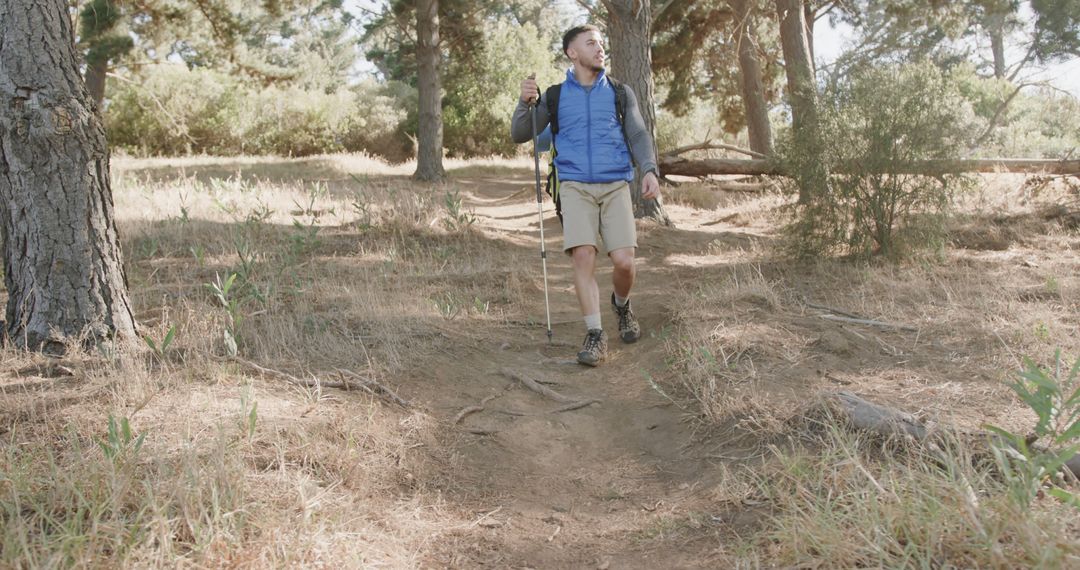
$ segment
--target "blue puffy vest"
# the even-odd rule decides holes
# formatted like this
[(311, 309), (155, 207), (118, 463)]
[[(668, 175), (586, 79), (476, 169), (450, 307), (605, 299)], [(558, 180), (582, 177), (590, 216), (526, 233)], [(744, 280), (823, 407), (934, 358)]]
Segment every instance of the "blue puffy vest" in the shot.
[(604, 183), (622, 180), (631, 181), (634, 175), (631, 157), (616, 111), (616, 91), (602, 70), (588, 93), (576, 79), (572, 68), (567, 71), (566, 81), (562, 84), (558, 107), (559, 132), (555, 136), (556, 155), (555, 163), (560, 181), (568, 180), (586, 183)]

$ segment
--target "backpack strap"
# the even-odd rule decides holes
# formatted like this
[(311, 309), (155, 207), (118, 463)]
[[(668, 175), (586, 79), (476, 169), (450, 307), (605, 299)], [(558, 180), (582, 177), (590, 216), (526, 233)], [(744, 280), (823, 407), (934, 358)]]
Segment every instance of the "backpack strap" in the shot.
[(627, 104), (627, 93), (625, 84), (609, 76), (607, 79), (611, 83), (615, 90), (616, 96), (615, 102), (616, 112), (620, 125), (625, 125), (625, 111)]
[(545, 100), (548, 113), (551, 130), (553, 135), (557, 134), (559, 130), (558, 116), (559, 100), (562, 83), (550, 86), (545, 93)]
[[(627, 88), (625, 84), (609, 76), (608, 80), (615, 89), (615, 103), (617, 118), (621, 127), (628, 150), (630, 149), (629, 139), (626, 135), (625, 126), (625, 113), (627, 106)], [(636, 162), (631, 151), (631, 161), (636, 167)]]

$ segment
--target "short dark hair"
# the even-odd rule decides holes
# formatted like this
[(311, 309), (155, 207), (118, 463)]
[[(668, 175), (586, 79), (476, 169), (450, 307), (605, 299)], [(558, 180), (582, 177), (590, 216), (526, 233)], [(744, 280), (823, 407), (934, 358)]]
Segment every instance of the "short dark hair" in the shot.
[(564, 55), (568, 55), (567, 50), (570, 44), (576, 37), (582, 33), (593, 31), (599, 32), (600, 31), (598, 27), (587, 23), (586, 25), (576, 26), (568, 30), (563, 36), (562, 45)]

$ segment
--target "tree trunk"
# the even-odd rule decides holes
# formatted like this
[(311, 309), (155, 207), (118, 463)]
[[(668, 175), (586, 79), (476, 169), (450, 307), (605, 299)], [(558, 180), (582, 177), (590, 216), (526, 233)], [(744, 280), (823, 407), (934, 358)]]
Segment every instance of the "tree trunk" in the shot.
[(730, 4), (736, 15), (740, 78), (742, 97), (744, 104), (750, 149), (761, 154), (771, 155), (773, 151), (772, 135), (768, 115), (768, 106), (764, 98), (761, 68), (757, 53), (757, 48), (753, 20), (752, 8), (750, 0), (730, 0)]
[[(792, 127), (796, 146), (805, 156), (816, 156), (820, 154), (820, 142), (816, 103), (816, 90), (812, 58), (808, 41), (803, 0), (777, 0), (776, 4), (780, 23), (781, 44), (784, 56), (788, 96), (792, 114)], [(799, 203), (806, 204), (815, 193), (827, 191), (827, 175), (819, 161), (813, 160), (810, 167), (799, 178)]]
[(989, 30), (994, 62), (994, 76), (999, 79), (1005, 78), (1006, 74), (1006, 63), (1005, 58), (1004, 35), (1002, 27), (999, 23)]
[(419, 106), (417, 168), (413, 178), (424, 181), (438, 181), (445, 178), (445, 171), (442, 163), (443, 153), (443, 130), (441, 93), (438, 0), (420, 0), (417, 4), (417, 32), (418, 84)]
[[(613, 53), (612, 62), (612, 75), (629, 86), (636, 95), (641, 113), (655, 148), (655, 128), (654, 83), (652, 74), (651, 35), (652, 16), (649, 2), (634, 0), (607, 0), (603, 3), (609, 12), (608, 28), (610, 48)], [(636, 218), (653, 217), (666, 224), (671, 224), (660, 200), (641, 200), (641, 182), (642, 174), (639, 169), (631, 186)]]
[(805, 3), (804, 8), (805, 34), (806, 32), (808, 54), (812, 73), (816, 74), (816, 66), (814, 54), (814, 33), (816, 18), (816, 10), (811, 3)]
[(100, 113), (104, 98), (108, 60), (99, 60), (88, 62), (85, 74), (85, 82), (90, 97), (94, 104)]
[(115, 223), (109, 173), (109, 158), (103, 127), (93, 108), (78, 68), (72, 24), (66, 0), (7, 0), (0, 4), (0, 237), (3, 241), (4, 275), (8, 296), (5, 328), (8, 339), (21, 347), (61, 352), (68, 341), (79, 340), (89, 344), (109, 337), (134, 338), (136, 327), (126, 289), (126, 281)]

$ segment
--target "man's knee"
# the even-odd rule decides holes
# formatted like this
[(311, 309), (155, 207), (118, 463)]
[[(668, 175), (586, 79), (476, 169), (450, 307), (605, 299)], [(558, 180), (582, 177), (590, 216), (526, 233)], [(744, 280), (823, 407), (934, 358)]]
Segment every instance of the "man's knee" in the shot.
[(597, 251), (595, 247), (591, 245), (584, 245), (582, 246), (577, 246), (571, 250), (571, 257), (575, 264), (590, 263), (594, 263), (595, 261)]
[(622, 272), (631, 272), (634, 268), (634, 252), (633, 248), (624, 248), (626, 249), (615, 250), (609, 254), (615, 270)]

